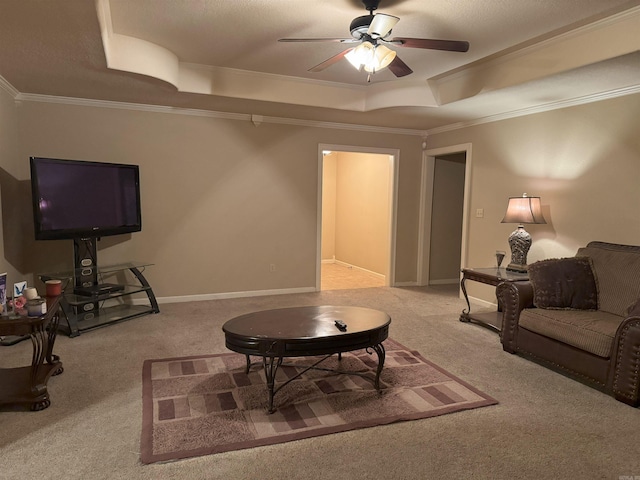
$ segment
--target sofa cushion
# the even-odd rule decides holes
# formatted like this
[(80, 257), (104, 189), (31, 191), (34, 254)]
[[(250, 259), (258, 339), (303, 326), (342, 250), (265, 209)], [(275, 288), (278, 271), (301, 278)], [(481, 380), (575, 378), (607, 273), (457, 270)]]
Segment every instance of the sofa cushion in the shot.
[(623, 320), (622, 317), (601, 311), (567, 310), (550, 310), (535, 308), (523, 310), (520, 315), (519, 325), (528, 330), (573, 346), (604, 358), (610, 358), (613, 342), (617, 329)]
[(578, 256), (587, 256), (591, 258), (598, 285), (598, 309), (621, 316), (625, 315), (630, 305), (635, 304), (640, 297), (640, 253), (628, 247), (592, 242), (586, 247), (580, 248), (577, 253)]
[(529, 276), (534, 292), (533, 304), (538, 308), (563, 309), (596, 310), (598, 306), (598, 292), (590, 258), (583, 256), (566, 258), (545, 260), (533, 263), (528, 268)]

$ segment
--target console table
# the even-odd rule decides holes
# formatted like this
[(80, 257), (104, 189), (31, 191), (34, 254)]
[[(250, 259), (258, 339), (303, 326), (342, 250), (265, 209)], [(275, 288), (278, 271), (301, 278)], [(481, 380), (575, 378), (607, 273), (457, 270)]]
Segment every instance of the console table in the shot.
[(51, 404), (46, 384), (52, 375), (57, 375), (63, 372), (62, 364), (58, 356), (53, 354), (53, 348), (58, 328), (59, 318), (59, 297), (47, 298), (48, 313), (39, 317), (29, 317), (16, 315), (0, 316), (0, 336), (29, 336), (33, 345), (32, 365), (28, 366), (9, 368), (0, 368), (0, 406), (13, 405), (26, 405), (33, 411), (43, 410)]
[(502, 310), (498, 300), (498, 310), (495, 312), (479, 313), (471, 314), (471, 308), (466, 288), (466, 281), (473, 281), (490, 285), (495, 286), (502, 282), (508, 282), (527, 281), (529, 278), (527, 273), (512, 272), (503, 267), (499, 268), (494, 267), (492, 268), (466, 268), (462, 269), (462, 277), (460, 285), (468, 307), (462, 311), (459, 320), (462, 322), (468, 322), (473, 321), (497, 331), (501, 331), (502, 327), (502, 321), (500, 313)]
[[(80, 295), (74, 292), (74, 278), (81, 275), (80, 269), (73, 271), (41, 274), (40, 279), (44, 282), (51, 279), (58, 279), (62, 281), (64, 292), (60, 300), (60, 306), (67, 322), (60, 323), (60, 331), (71, 337), (78, 336), (83, 332), (144, 315), (159, 312), (159, 307), (152, 289), (143, 274), (144, 270), (153, 264), (142, 262), (129, 262), (115, 265), (97, 267), (96, 277), (102, 283), (114, 276), (121, 289), (102, 293), (98, 292), (94, 295)], [(138, 293), (145, 293), (148, 301), (144, 304), (127, 303), (124, 299)], [(120, 284), (128, 271), (134, 276), (125, 280), (126, 284)]]

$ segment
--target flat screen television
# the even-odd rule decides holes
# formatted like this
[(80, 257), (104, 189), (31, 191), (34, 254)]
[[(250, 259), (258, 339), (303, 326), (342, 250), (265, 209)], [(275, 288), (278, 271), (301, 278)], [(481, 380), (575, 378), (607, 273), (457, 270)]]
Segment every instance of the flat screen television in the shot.
[(35, 239), (40, 240), (94, 238), (142, 231), (140, 198), (139, 167), (136, 165), (31, 157), (30, 162), (33, 209), (35, 232)]

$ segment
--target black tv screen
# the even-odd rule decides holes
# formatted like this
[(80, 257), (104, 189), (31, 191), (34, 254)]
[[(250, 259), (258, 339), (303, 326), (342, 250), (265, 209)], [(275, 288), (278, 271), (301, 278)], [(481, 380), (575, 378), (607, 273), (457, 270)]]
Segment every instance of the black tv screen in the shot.
[(141, 216), (139, 178), (139, 167), (135, 165), (30, 157), (32, 195), (35, 233), (36, 240), (65, 239), (99, 237), (141, 231)]

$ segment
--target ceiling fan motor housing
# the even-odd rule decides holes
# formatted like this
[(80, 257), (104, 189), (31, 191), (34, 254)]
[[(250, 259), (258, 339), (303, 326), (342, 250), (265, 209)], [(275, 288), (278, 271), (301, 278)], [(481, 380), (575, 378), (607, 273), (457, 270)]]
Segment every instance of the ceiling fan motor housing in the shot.
[(381, 0), (361, 0), (364, 5), (366, 10), (368, 10), (370, 13), (378, 8), (380, 1)]
[(375, 15), (367, 15), (363, 16), (357, 17), (350, 23), (350, 31), (352, 36), (356, 39), (361, 39), (365, 33), (366, 34), (373, 19)]

